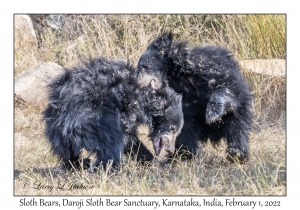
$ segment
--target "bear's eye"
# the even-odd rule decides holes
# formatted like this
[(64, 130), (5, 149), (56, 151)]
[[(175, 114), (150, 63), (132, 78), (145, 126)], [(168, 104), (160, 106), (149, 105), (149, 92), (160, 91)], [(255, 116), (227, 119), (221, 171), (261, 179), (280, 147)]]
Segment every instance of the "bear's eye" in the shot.
[(171, 127), (170, 125), (170, 130), (173, 132), (177, 131), (176, 130), (176, 126), (172, 125)]

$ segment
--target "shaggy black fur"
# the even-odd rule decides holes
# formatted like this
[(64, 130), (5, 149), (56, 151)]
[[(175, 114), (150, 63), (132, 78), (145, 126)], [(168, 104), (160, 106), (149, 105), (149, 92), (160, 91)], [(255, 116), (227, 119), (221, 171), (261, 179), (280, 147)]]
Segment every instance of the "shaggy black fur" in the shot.
[(209, 139), (212, 144), (217, 145), (223, 137), (228, 144), (227, 153), (227, 159), (231, 161), (237, 157), (240, 162), (244, 162), (249, 157), (248, 135), (251, 128), (252, 118), (252, 98), (249, 87), (240, 71), (238, 64), (233, 58), (229, 51), (220, 47), (212, 46), (196, 47), (189, 49), (186, 42), (174, 42), (171, 33), (164, 33), (153, 41), (141, 57), (138, 64), (138, 76), (141, 83), (154, 78), (160, 81), (167, 81), (171, 87), (178, 93), (183, 95), (184, 126), (181, 133), (176, 141), (176, 148), (182, 151), (187, 150), (195, 154), (199, 142), (205, 142)]
[(172, 89), (160, 86), (155, 80), (151, 80), (146, 86), (141, 87), (137, 81), (134, 69), (129, 65), (122, 61), (112, 60), (108, 60), (104, 58), (100, 58), (91, 61), (80, 67), (72, 69), (66, 69), (64, 74), (55, 79), (49, 86), (49, 103), (43, 114), (46, 122), (46, 134), (51, 143), (53, 152), (61, 158), (67, 168), (71, 168), (74, 164), (77, 168), (79, 165), (78, 159), (83, 148), (90, 152), (96, 154), (96, 160), (92, 167), (103, 165), (105, 168), (109, 161), (113, 161), (112, 165), (115, 166), (120, 162), (120, 157), (124, 153), (124, 149), (131, 149), (138, 158), (146, 160), (150, 160), (154, 157), (143, 146), (139, 146), (139, 141), (136, 136), (137, 127), (142, 124), (149, 127), (156, 155), (159, 155), (162, 150), (167, 151), (169, 156), (174, 153), (174, 143), (183, 126), (183, 118), (181, 102), (181, 96), (176, 94)]

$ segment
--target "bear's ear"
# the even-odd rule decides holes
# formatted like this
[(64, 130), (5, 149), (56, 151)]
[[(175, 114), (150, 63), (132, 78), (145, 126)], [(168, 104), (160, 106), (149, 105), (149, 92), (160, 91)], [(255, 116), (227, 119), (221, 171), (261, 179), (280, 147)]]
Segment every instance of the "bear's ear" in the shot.
[(152, 42), (148, 48), (148, 49), (157, 50), (164, 54), (168, 52), (172, 44), (173, 38), (173, 34), (171, 32), (167, 32), (165, 33), (164, 33), (159, 36)]
[(189, 57), (190, 51), (187, 45), (187, 42), (183, 41), (185, 42), (173, 42), (169, 52), (168, 55), (168, 57), (172, 60), (175, 65), (179, 69), (184, 68), (182, 69), (187, 69), (191, 68), (191, 62), (189, 61)]

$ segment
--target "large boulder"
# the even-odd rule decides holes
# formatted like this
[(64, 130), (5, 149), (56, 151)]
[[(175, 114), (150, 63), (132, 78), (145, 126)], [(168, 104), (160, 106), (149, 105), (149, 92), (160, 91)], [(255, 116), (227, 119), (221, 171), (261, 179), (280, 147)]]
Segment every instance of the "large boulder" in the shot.
[(15, 25), (14, 23), (15, 31), (15, 50), (18, 50), (19, 48), (26, 49), (30, 49), (35, 46), (37, 46), (37, 40), (35, 32), (33, 28), (33, 24), (30, 17), (27, 15), (15, 15), (14, 17)]
[(38, 104), (44, 102), (47, 97), (47, 85), (51, 82), (53, 78), (62, 73), (64, 72), (63, 67), (55, 63), (49, 62), (41, 64), (37, 67), (26, 72), (20, 75), (15, 78), (15, 86), (14, 91), (16, 98), (20, 99), (33, 104)]

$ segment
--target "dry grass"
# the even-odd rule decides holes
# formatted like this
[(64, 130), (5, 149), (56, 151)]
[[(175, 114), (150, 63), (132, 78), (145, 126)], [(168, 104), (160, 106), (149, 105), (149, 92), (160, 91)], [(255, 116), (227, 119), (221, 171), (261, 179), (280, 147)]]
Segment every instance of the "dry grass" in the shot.
[[(143, 166), (135, 161), (125, 157), (119, 169), (111, 173), (102, 170), (92, 173), (85, 171), (66, 172), (60, 168), (60, 162), (50, 153), (50, 145), (43, 134), (44, 124), (40, 122), (40, 115), (38, 111), (33, 111), (31, 106), (23, 108), (17, 107), (15, 113), (15, 195), (285, 195), (286, 180), (285, 175), (286, 164), (285, 159), (285, 133), (284, 124), (279, 123), (274, 126), (265, 125), (263, 129), (253, 132), (250, 138), (251, 159), (246, 165), (232, 164), (225, 160), (225, 145), (221, 145), (217, 148), (213, 148), (209, 145), (204, 145), (202, 153), (195, 157), (194, 161), (179, 161), (175, 158), (171, 164), (162, 165), (156, 162), (151, 166)], [(75, 189), (69, 190), (71, 183), (82, 184), (92, 189), (79, 190)], [(45, 186), (54, 186), (54, 189), (36, 189), (39, 183)], [(66, 183), (64, 190), (58, 189), (62, 183)]]
[[(175, 158), (171, 164), (160, 165), (158, 161), (147, 167), (125, 157), (119, 169), (110, 173), (102, 170), (92, 173), (85, 171), (66, 172), (60, 169), (60, 164), (56, 157), (51, 154), (49, 144), (44, 134), (44, 124), (41, 120), (41, 113), (44, 108), (44, 104), (36, 105), (24, 104), (19, 101), (15, 101), (15, 138), (14, 143), (15, 195), (286, 195), (286, 146), (285, 137), (286, 83), (285, 78), (265, 76), (247, 72), (244, 74), (251, 85), (255, 99), (253, 105), (256, 116), (255, 126), (250, 138), (251, 159), (246, 165), (230, 164), (225, 159), (225, 145), (221, 145), (217, 148), (213, 148), (209, 145), (203, 145), (203, 152), (195, 157), (194, 161), (179, 161)], [(21, 49), (15, 51), (15, 77), (43, 62), (51, 61), (67, 67), (75, 65), (83, 58), (101, 56), (129, 60), (135, 65), (139, 57), (153, 38), (162, 31), (173, 31), (176, 38), (188, 40), (192, 45), (215, 44), (224, 46), (232, 50), (236, 58), (241, 59), (270, 58), (285, 58), (286, 53), (285, 42), (285, 16), (281, 15), (98, 15), (94, 16), (68, 16), (71, 20), (69, 26), (73, 30), (65, 29), (59, 33), (47, 29), (40, 34), (40, 44), (39, 48)], [(90, 189), (68, 189), (72, 183), (81, 184)], [(65, 183), (64, 190), (57, 188)], [(45, 189), (36, 189), (40, 184)], [(51, 191), (50, 186), (55, 186)]]

